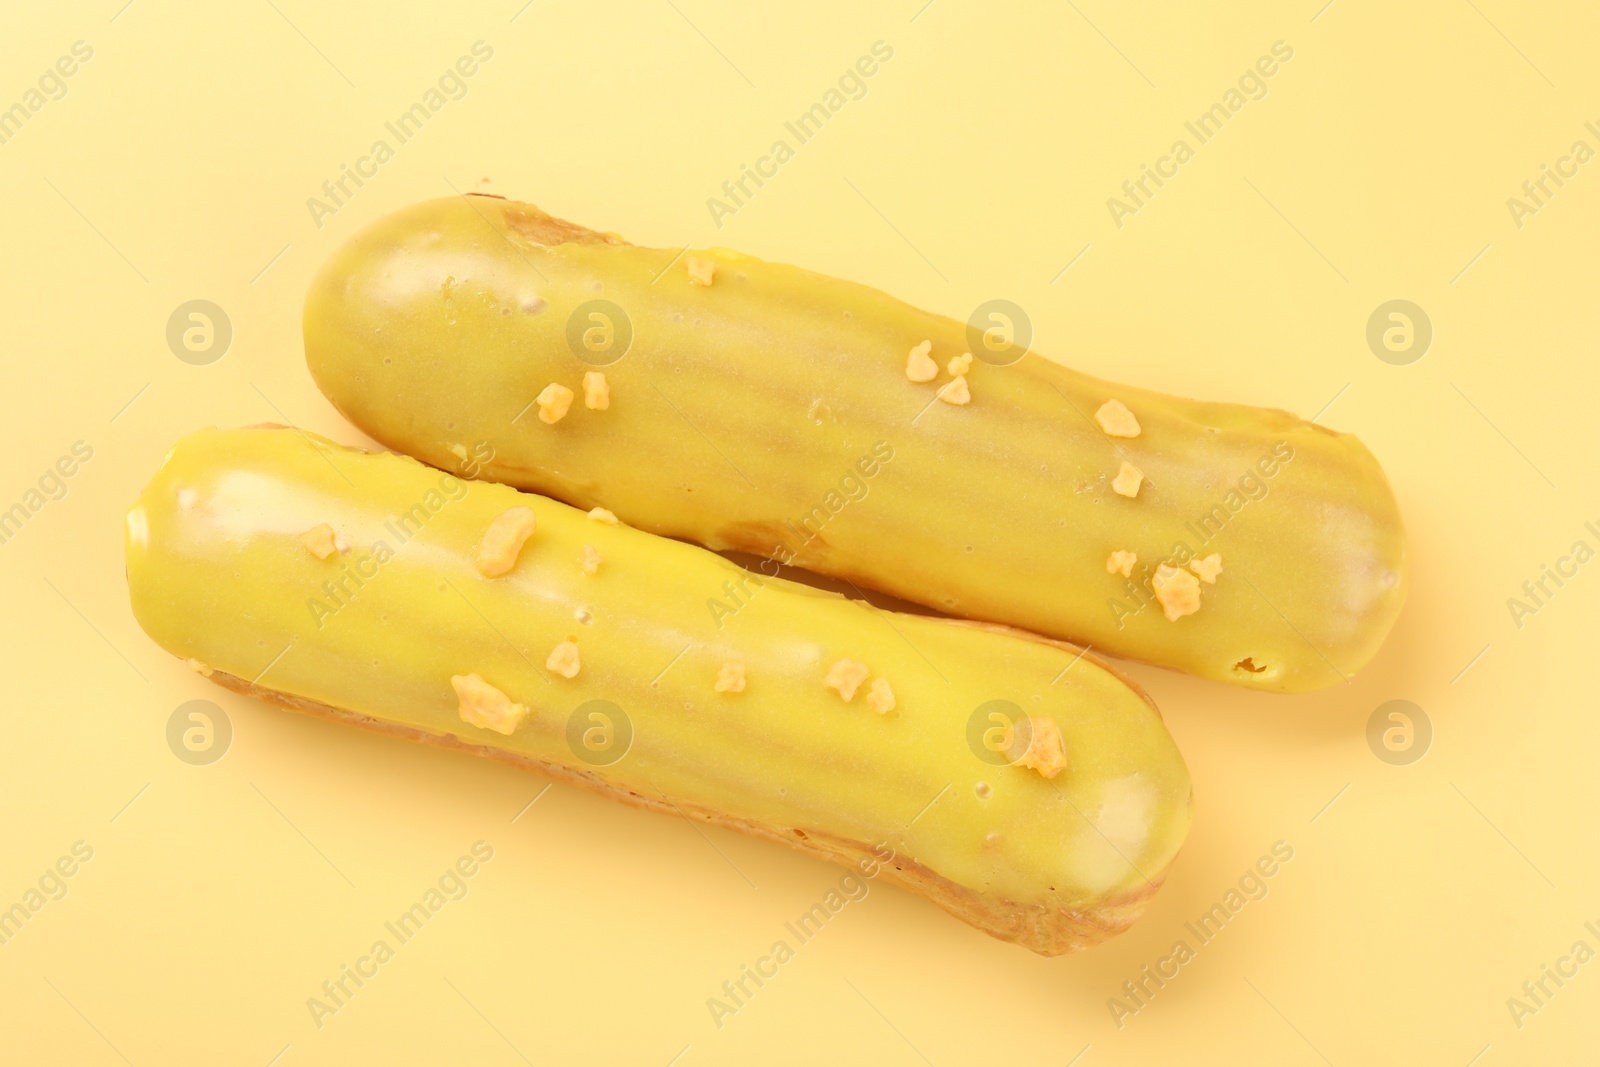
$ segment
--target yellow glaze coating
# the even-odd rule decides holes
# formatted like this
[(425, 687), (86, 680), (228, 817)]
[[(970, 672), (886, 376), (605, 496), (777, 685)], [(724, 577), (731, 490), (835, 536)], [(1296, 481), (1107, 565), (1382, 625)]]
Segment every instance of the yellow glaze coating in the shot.
[[(148, 634), (174, 655), (208, 665), (214, 680), (291, 705), (523, 763), (626, 800), (772, 837), (839, 861), (893, 853), (882, 876), (913, 888), (994, 935), (1049, 954), (1080, 948), (1126, 927), (1159, 883), (1189, 828), (1192, 790), (1186, 767), (1152, 703), (1108, 667), (1068, 646), (998, 628), (892, 613), (783, 580), (755, 576), (711, 552), (625, 526), (597, 522), (569, 506), (493, 483), (467, 481), (393, 454), (369, 454), (287, 429), (200, 430), (176, 445), (127, 517), (127, 570), (134, 613)], [(1068, 765), (1053, 781), (1022, 766), (986, 761), (968, 739), (975, 711), (997, 699), (1060, 727)], [(518, 505), (533, 508), (538, 523), (509, 574), (486, 579), (475, 566), (476, 543), (497, 516)], [(453, 679), (473, 675), (528, 711), (509, 736), (462, 721)], [(832, 662), (853, 658), (893, 685), (894, 711), (877, 715), (862, 697), (848, 704), (823, 683)], [(324, 522), (336, 530), (347, 550), (321, 561), (300, 544), (304, 531)], [(569, 681), (543, 668), (548, 652), (569, 639), (581, 649), (582, 670)], [(735, 697), (714, 687), (724, 664), (742, 664), (749, 685)], [(606, 563), (592, 576), (572, 564), (584, 544), (594, 544)], [(742, 589), (738, 611), (713, 619), (704, 602)]]
[[(341, 411), (380, 442), (438, 466), (450, 466), (451, 445), (487, 443), (496, 453), (481, 475), (587, 507), (603, 505), (637, 528), (795, 563), (964, 617), (1002, 622), (1213, 679), (1274, 691), (1310, 691), (1348, 679), (1376, 653), (1405, 600), (1406, 564), (1401, 515), (1380, 466), (1360, 442), (1280, 411), (1189, 400), (1091, 378), (1030, 353), (1008, 366), (977, 360), (969, 370), (971, 403), (934, 403), (953, 379), (916, 382), (907, 358), (926, 339), (939, 368), (975, 348), (964, 325), (859, 285), (715, 248), (693, 254), (717, 262), (714, 285), (695, 285), (680, 252), (632, 246), (506, 199), (470, 195), (417, 204), (378, 222), (348, 242), (326, 265), (308, 293), (304, 323), (308, 363), (320, 387)], [(1169, 622), (1150, 587), (1157, 566), (1220, 551), (1228, 567), (1195, 613)], [(612, 403), (604, 413), (576, 409), (553, 427), (527, 407), (552, 380), (577, 389), (591, 364), (605, 359)], [(1111, 484), (1126, 461), (1146, 479), (1135, 498), (1117, 494)], [(1131, 577), (1108, 573), (1103, 561), (1116, 549), (1138, 554)], [(893, 455), (869, 478), (857, 468), (877, 447)]]

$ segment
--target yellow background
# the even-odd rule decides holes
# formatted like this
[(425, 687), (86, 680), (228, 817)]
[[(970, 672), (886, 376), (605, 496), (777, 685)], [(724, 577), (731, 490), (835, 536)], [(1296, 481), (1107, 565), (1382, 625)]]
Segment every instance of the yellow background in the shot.
[[(1594, 690), (1600, 563), (1591, 563), (1518, 629), (1505, 602), (1599, 520), (1594, 239), (1600, 222), (1600, 163), (1590, 163), (1519, 230), (1505, 202), (1600, 120), (1591, 5), (1474, 0), (1170, 4), (728, 4), (706, 0), (417, 4), (103, 2), (8, 6), (0, 21), (0, 106), (8, 106), (80, 38), (95, 55), (0, 151), (5, 329), (0, 507), (9, 507), (80, 438), (95, 455), (0, 551), (5, 727), (0, 752), (0, 906), (10, 905), (79, 839), (95, 854), (0, 952), (0, 1060), (86, 1064), (610, 1063), (1427, 1064), (1595, 1063), (1600, 962), (1589, 963), (1518, 1029), (1505, 1002), (1600, 922)], [(351, 443), (361, 441), (313, 388), (300, 352), (299, 305), (312, 270), (362, 225), (408, 202), (484, 186), (654, 246), (720, 244), (863, 281), (958, 318), (994, 296), (1029, 310), (1040, 350), (1096, 374), (1181, 393), (1289, 408), (1361, 436), (1387, 466), (1409, 526), (1414, 588), (1392, 639), (1354, 682), (1312, 696), (1270, 697), (1131, 665), (1164, 710), (1197, 782), (1196, 825), (1162, 892), (1134, 930), (1090, 953), (1049, 961), (998, 943), (887, 885), (847, 909), (719, 1030), (704, 1004), (836, 881), (841, 871), (759, 841), (639, 813), (558, 784), (513, 822), (545, 782), (502, 767), (291, 715), (214, 688), (153, 645), (131, 619), (122, 573), (122, 514), (172, 441), (197, 426), (289, 421)], [(462, 902), (452, 903), (319, 1031), (304, 1003), (480, 838), (496, 849)], [(720, 231), (704, 203), (881, 38), (894, 59)], [(1117, 228), (1105, 203), (1281, 39), (1295, 57), (1146, 207)], [(1295, 858), (1144, 1010), (1117, 1028), (1106, 1005), (1280, 839)], [(321, 229), (305, 205), (480, 38), (494, 58)], [(1421, 304), (1436, 328), (1431, 351), (1409, 367), (1381, 363), (1363, 338), (1372, 309), (1395, 297)], [(164, 341), (168, 314), (194, 297), (222, 305), (236, 331), (230, 352), (209, 367), (180, 363)], [(1387, 766), (1367, 748), (1366, 721), (1389, 699), (1414, 700), (1433, 722), (1432, 750), (1411, 766)], [(200, 697), (226, 708), (235, 737), (220, 763), (186, 766), (164, 740), (172, 709)]]

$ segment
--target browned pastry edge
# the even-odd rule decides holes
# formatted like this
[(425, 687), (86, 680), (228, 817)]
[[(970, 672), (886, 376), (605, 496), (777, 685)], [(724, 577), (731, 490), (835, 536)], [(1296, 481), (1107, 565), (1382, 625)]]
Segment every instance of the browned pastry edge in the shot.
[(296, 711), (398, 737), (482, 756), (551, 777), (635, 807), (663, 814), (675, 814), (778, 842), (817, 857), (849, 866), (861, 863), (868, 870), (875, 864), (881, 878), (919, 894), (985, 933), (1050, 957), (1090, 947), (1129, 928), (1164, 880), (1164, 869), (1145, 884), (1085, 912), (1023, 904), (988, 896), (945, 878), (908, 857), (898, 856), (882, 862), (869, 844), (807, 829), (778, 829), (689, 803), (643, 795), (611, 784), (592, 772), (462, 740), (451, 734), (434, 734), (420, 728), (402, 726), (255, 684), (216, 669), (208, 677), (228, 689)]

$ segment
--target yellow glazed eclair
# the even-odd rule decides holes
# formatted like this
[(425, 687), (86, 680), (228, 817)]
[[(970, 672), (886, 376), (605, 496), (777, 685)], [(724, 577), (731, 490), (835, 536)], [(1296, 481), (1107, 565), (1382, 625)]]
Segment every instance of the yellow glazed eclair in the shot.
[[(1305, 692), (1347, 680), (1378, 650), (1404, 602), (1407, 569), (1401, 516), (1382, 469), (1361, 442), (1281, 411), (1184, 399), (1088, 377), (1028, 351), (1026, 315), (995, 300), (964, 323), (915, 308), (874, 289), (728, 251), (643, 248), (550, 216), (530, 204), (475, 195), (416, 204), (370, 226), (335, 253), (310, 288), (303, 322), (308, 364), (320, 388), (347, 417), (383, 444), (443, 468), (465, 441), (494, 445), (482, 476), (587, 507), (606, 506), (637, 528), (799, 565), (964, 617), (1004, 623), (1205, 677), (1266, 690)], [(887, 464), (871, 452), (878, 441), (894, 450)]]
[[(923, 895), (986, 933), (1047, 955), (1074, 951), (1126, 929), (1156, 890), (1190, 826), (1191, 784), (1185, 765), (1151, 700), (1105, 665), (1071, 646), (991, 626), (900, 614), (744, 569), (706, 550), (631, 528), (600, 508), (589, 512), (387, 454), (369, 454), (291, 429), (201, 430), (178, 443), (127, 516), (127, 571), (134, 615), (153, 640), (224, 686), (292, 708), (514, 763), (641, 807), (741, 830), (842, 863), (881, 862), (881, 876)], [(707, 612), (707, 599), (722, 598), (729, 611)]]

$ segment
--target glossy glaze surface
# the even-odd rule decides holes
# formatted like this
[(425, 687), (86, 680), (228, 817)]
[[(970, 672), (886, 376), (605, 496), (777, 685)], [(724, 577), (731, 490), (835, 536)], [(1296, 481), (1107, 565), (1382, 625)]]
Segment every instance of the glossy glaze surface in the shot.
[[(173, 654), (285, 694), (399, 725), (593, 773), (616, 788), (739, 817), (784, 835), (794, 830), (891, 849), (984, 898), (1086, 913), (1158, 881), (1188, 831), (1192, 793), (1186, 767), (1152, 703), (1119, 676), (1068, 646), (933, 618), (898, 615), (782, 580), (758, 578), (704, 549), (598, 520), (558, 502), (435, 470), (402, 456), (362, 453), (292, 429), (201, 430), (177, 444), (127, 517), (127, 569), (134, 613), (149, 635)], [(1065, 739), (1069, 767), (1052, 781), (1022, 767), (986, 763), (969, 743), (969, 723), (978, 707), (998, 699), (1055, 721)], [(510, 737), (462, 722), (451, 678), (474, 673), (531, 711)], [(509, 575), (486, 579), (474, 563), (479, 538), (497, 516), (518, 505), (532, 507), (538, 523)], [(831, 663), (848, 656), (892, 683), (898, 707), (886, 716), (868, 710), (864, 690), (848, 705), (822, 683)], [(573, 744), (570, 720), (589, 701), (609, 701), (614, 728), (631, 725), (632, 741), (620, 759)], [(582, 670), (570, 681), (545, 668), (549, 650), (569, 639), (581, 649)], [(321, 560), (301, 542), (304, 532), (329, 524), (344, 549)], [(743, 663), (748, 687), (740, 693), (716, 693), (713, 683), (726, 662)], [(731, 588), (744, 589), (737, 611), (716, 613), (707, 604)], [(578, 565), (585, 544), (602, 558), (593, 576)]]
[[(450, 446), (490, 442), (496, 453), (483, 475), (584, 506), (604, 505), (641, 529), (797, 563), (960, 616), (998, 621), (1210, 678), (1270, 690), (1309, 691), (1347, 680), (1377, 651), (1405, 600), (1406, 564), (1401, 515), (1380, 466), (1360, 442), (1280, 411), (1183, 399), (1087, 377), (1030, 352), (1011, 366), (974, 361), (964, 407), (933, 399), (950, 380), (946, 361), (973, 348), (966, 325), (856, 284), (726, 251), (644, 249), (551, 217), (529, 204), (472, 195), (417, 204), (376, 223), (343, 246), (314, 281), (305, 309), (306, 353), (315, 380), (337, 407), (374, 438), (440, 467), (451, 464)], [(1225, 568), (1196, 613), (1169, 622), (1150, 585), (1159, 565), (1217, 552)], [(604, 369), (613, 397), (608, 411), (574, 410), (551, 426), (527, 406), (551, 381), (579, 391), (583, 372), (626, 350)], [(1107, 437), (1093, 417), (1108, 399), (1125, 403), (1143, 428), (1137, 439)], [(925, 384), (907, 380), (908, 352), (929, 339), (940, 376)], [(1119, 495), (1111, 485), (1126, 461), (1145, 476), (1136, 498)], [(1139, 557), (1128, 578), (1107, 571), (1108, 554), (1123, 549)], [(711, 286), (690, 284), (690, 258), (717, 263)], [(856, 467), (878, 448), (893, 454), (871, 478)]]

